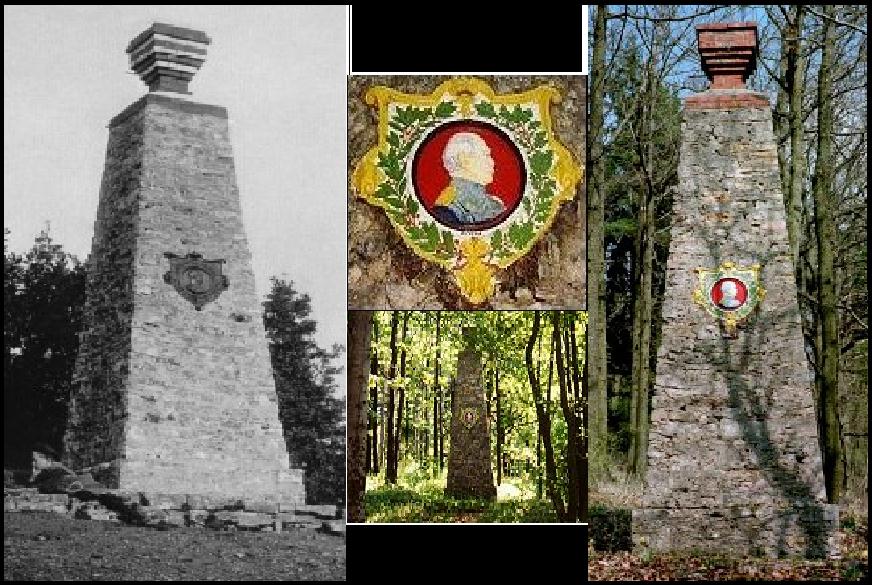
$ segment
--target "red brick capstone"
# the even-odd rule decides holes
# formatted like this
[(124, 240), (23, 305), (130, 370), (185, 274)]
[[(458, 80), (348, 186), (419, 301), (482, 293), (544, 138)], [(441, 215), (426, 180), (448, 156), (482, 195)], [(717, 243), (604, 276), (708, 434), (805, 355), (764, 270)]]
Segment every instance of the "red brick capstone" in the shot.
[(745, 82), (755, 69), (758, 50), (757, 25), (753, 22), (741, 22), (698, 25), (696, 28), (702, 68), (711, 82), (711, 89), (744, 89)]

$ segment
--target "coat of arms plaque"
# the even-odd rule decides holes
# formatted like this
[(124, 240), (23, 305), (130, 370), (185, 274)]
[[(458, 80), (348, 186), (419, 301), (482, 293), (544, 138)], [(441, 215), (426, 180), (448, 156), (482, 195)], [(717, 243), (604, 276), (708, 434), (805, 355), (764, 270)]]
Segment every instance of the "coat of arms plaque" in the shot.
[(725, 337), (736, 337), (737, 329), (765, 297), (766, 291), (759, 282), (760, 265), (756, 264), (746, 267), (741, 267), (729, 261), (721, 264), (719, 268), (712, 270), (701, 268), (695, 270), (698, 276), (698, 286), (693, 293), (693, 300), (713, 317), (721, 321), (725, 328)]
[(164, 254), (170, 261), (170, 270), (164, 274), (164, 280), (167, 284), (171, 284), (181, 296), (193, 304), (197, 311), (201, 311), (204, 305), (216, 299), (229, 285), (228, 279), (222, 272), (223, 259), (211, 260), (205, 260), (199, 253), (190, 253), (183, 257), (170, 253)]

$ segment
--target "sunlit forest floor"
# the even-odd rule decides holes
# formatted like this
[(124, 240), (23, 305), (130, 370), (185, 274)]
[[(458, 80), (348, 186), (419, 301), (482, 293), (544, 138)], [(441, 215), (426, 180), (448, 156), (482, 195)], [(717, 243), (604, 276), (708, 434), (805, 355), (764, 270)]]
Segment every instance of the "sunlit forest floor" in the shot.
[(619, 478), (590, 490), (589, 580), (865, 580), (868, 572), (868, 513), (865, 506), (843, 508), (840, 512), (841, 528), (839, 538), (842, 559), (831, 560), (767, 559), (705, 553), (655, 554), (642, 556), (632, 553), (631, 510), (638, 505), (642, 485), (627, 478)]
[(536, 485), (531, 481), (514, 477), (504, 478), (497, 490), (497, 499), (493, 501), (478, 499), (456, 499), (444, 495), (447, 470), (434, 477), (425, 469), (418, 468), (415, 464), (409, 464), (398, 473), (398, 484), (386, 486), (383, 473), (377, 476), (367, 476), (365, 499), (367, 522), (419, 522), (452, 523), (459, 522), (506, 523), (517, 522), (534, 523), (557, 522), (556, 516), (549, 501), (536, 498)]

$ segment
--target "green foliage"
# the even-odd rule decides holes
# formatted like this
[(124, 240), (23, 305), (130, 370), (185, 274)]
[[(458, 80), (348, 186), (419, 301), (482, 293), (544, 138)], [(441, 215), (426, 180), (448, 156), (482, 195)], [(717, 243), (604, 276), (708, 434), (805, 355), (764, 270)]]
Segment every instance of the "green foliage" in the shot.
[[(634, 286), (638, 279), (642, 261), (639, 248), (640, 206), (643, 197), (647, 197), (653, 210), (655, 239), (653, 248), (652, 323), (651, 348), (658, 344), (660, 307), (665, 289), (664, 277), (669, 243), (672, 206), (671, 187), (676, 184), (681, 118), (679, 87), (662, 77), (661, 61), (649, 72), (650, 51), (663, 50), (661, 37), (655, 44), (649, 22), (637, 28), (627, 28), (627, 38), (618, 45), (609, 44), (606, 60), (610, 64), (605, 79), (606, 127), (603, 132), (605, 177), (604, 192), (606, 281), (606, 332), (609, 378), (617, 382), (609, 385), (608, 429), (618, 437), (613, 443), (623, 454), (629, 446), (629, 410), (624, 396), (619, 393), (627, 387), (622, 380), (630, 378), (633, 352)], [(649, 92), (649, 84), (654, 84), (654, 90)]]
[(342, 370), (332, 364), (344, 349), (336, 344), (329, 352), (322, 349), (312, 339), (316, 329), (316, 322), (309, 318), (311, 311), (310, 297), (295, 290), (292, 282), (272, 278), (273, 286), (264, 305), (264, 323), (270, 343), (270, 351), (278, 396), (280, 416), (288, 449), (296, 464), (305, 465), (307, 497), (310, 503), (344, 503), (345, 491), (345, 450), (344, 401), (335, 397), (336, 377)]
[[(439, 514), (448, 514), (455, 504), (445, 503), (442, 493), (445, 486), (444, 477), (438, 476), (439, 461), (433, 459), (433, 399), (442, 400), (445, 454), (451, 451), (451, 394), (458, 353), (465, 345), (481, 352), (484, 367), (483, 378), (489, 415), (494, 474), (496, 479), (497, 410), (496, 403), (496, 374), (498, 370), (500, 399), (499, 424), (505, 433), (501, 448), (507, 465), (502, 477), (506, 495), (524, 493), (524, 501), (534, 493), (544, 467), (537, 469), (538, 424), (524, 356), (532, 325), (533, 312), (408, 312), (408, 334), (404, 342), (400, 332), (397, 337), (398, 352), (406, 352), (406, 372), (391, 383), (389, 379), (391, 312), (374, 312), (375, 329), (371, 349), (377, 356), (378, 372), (370, 377), (369, 389), (375, 388), (378, 399), (380, 428), (386, 421), (387, 385), (404, 390), (404, 407), (401, 428), (401, 475), (397, 486), (381, 489), (382, 475), (369, 475), (367, 481), (368, 495), (381, 518), (397, 518), (435, 510)], [(550, 419), (560, 490), (564, 490), (568, 473), (566, 460), (567, 428), (560, 406), (555, 368), (551, 383), (550, 400), (546, 406)], [(550, 354), (551, 318), (546, 318), (540, 331), (543, 343), (535, 347), (534, 360), (546, 387)], [(586, 314), (566, 312), (565, 323), (575, 329), (580, 360), (585, 354)], [(390, 510), (392, 498), (411, 498), (401, 490), (411, 491), (424, 500), (403, 501), (406, 511)], [(512, 513), (498, 507), (482, 513), (485, 517), (511, 517)], [(439, 384), (436, 389), (434, 367), (437, 348), (440, 356)], [(441, 325), (438, 346), (435, 339), (437, 317)], [(531, 503), (530, 515), (538, 514)], [(543, 400), (547, 399), (547, 388), (543, 388)], [(544, 506), (550, 509), (550, 502), (542, 502)], [(366, 516), (372, 520), (371, 509)]]
[(611, 507), (600, 504), (591, 504), (589, 508), (589, 539), (597, 551), (612, 552), (632, 549), (633, 545), (632, 540), (631, 509)]
[(365, 497), (367, 522), (475, 522), (494, 523), (527, 522), (532, 523), (555, 522), (556, 517), (548, 502), (529, 497), (533, 487), (518, 481), (520, 497), (500, 498), (495, 501), (472, 498), (452, 498), (444, 494), (445, 475), (434, 477), (418, 466), (410, 464), (398, 478), (398, 486), (383, 485), (380, 481), (367, 480), (369, 485), (374, 483), (375, 487), (368, 488)]
[(420, 205), (407, 191), (407, 180), (405, 176), (405, 167), (402, 163), (414, 143), (427, 131), (456, 111), (456, 105), (450, 102), (441, 102), (433, 108), (410, 106), (396, 108), (390, 118), (388, 124), (390, 131), (385, 139), (389, 148), (378, 151), (378, 167), (384, 172), (386, 180), (377, 187), (374, 194), (382, 203), (387, 213), (406, 235), (410, 239), (425, 252), (440, 260), (447, 261), (454, 257), (454, 243), (452, 238), (440, 238), (439, 230), (434, 222), (427, 221), (419, 222), (417, 215)]

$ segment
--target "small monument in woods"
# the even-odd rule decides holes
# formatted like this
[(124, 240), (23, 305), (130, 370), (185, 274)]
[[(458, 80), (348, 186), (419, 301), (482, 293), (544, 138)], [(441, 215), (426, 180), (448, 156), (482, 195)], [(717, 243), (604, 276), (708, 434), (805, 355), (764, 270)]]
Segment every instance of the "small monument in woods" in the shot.
[(697, 26), (702, 67), (711, 81), (710, 90), (688, 97), (684, 106), (678, 188), (674, 201), (674, 219), (667, 270), (662, 330), (652, 408), (646, 482), (641, 509), (633, 511), (633, 540), (638, 549), (728, 551), (735, 554), (822, 557), (836, 552), (837, 508), (826, 501), (812, 390), (812, 375), (806, 358), (769, 101), (766, 95), (745, 89), (745, 82), (754, 70), (758, 48), (756, 23), (733, 23)]
[(135, 38), (127, 48), (132, 68), (151, 90), (111, 120), (104, 173), (88, 271), (86, 308), (64, 447), (64, 462), (74, 470), (88, 471), (107, 486), (133, 491), (244, 497), (292, 503), (305, 502), (302, 470), (291, 468), (278, 413), (277, 398), (259, 299), (256, 295), (248, 245), (243, 228), (225, 107), (201, 104), (189, 99), (188, 84), (203, 63), (210, 40), (203, 32), (156, 23)]
[[(491, 463), (489, 426), (482, 377), (481, 355), (467, 343), (457, 357), (457, 374), (455, 380), (450, 433), (451, 443), (449, 455), (446, 493), (451, 496), (461, 498), (466, 497), (495, 498), (496, 494)], [(472, 334), (471, 329), (463, 328), (463, 338), (467, 341)]]

